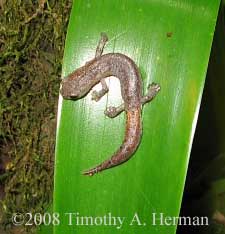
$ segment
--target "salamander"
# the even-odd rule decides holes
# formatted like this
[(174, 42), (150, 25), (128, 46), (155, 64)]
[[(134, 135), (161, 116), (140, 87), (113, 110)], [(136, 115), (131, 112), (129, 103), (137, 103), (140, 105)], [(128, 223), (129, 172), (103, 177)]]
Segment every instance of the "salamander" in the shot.
[(77, 69), (63, 79), (61, 83), (60, 93), (64, 99), (69, 99), (76, 100), (85, 96), (96, 84), (101, 83), (102, 87), (101, 91), (92, 91), (92, 99), (97, 101), (108, 92), (108, 88), (104, 78), (111, 76), (113, 76), (119, 79), (121, 86), (121, 95), (124, 102), (123, 104), (117, 107), (108, 107), (104, 112), (108, 117), (113, 118), (120, 114), (124, 110), (126, 114), (126, 121), (125, 136), (123, 142), (117, 151), (108, 159), (96, 166), (84, 172), (83, 174), (91, 176), (106, 169), (107, 169), (117, 166), (130, 159), (139, 146), (142, 134), (142, 125), (141, 114), (142, 106), (153, 99), (160, 90), (160, 85), (155, 83), (149, 85), (147, 94), (143, 97), (142, 92), (142, 81), (140, 73), (137, 66), (133, 60), (124, 54), (118, 53), (114, 53), (102, 54), (105, 45), (108, 40), (107, 34), (103, 33), (102, 34), (96, 50), (95, 58), (89, 61), (83, 66)]

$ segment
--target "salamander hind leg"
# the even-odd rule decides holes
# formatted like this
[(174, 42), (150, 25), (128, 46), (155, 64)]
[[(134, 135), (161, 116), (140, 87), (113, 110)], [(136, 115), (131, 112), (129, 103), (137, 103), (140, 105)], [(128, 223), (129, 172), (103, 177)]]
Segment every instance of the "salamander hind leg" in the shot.
[(105, 79), (101, 79), (101, 82), (100, 80), (102, 87), (103, 88), (99, 91), (94, 91), (91, 93), (92, 97), (92, 100), (95, 100), (96, 102), (100, 100), (109, 90), (107, 85), (105, 81)]
[(105, 115), (111, 118), (113, 118), (117, 116), (123, 111), (124, 111), (124, 104), (121, 105), (117, 107), (110, 106), (104, 111)]
[(151, 101), (157, 94), (160, 90), (161, 89), (159, 84), (153, 83), (149, 85), (147, 95), (143, 96), (141, 100), (141, 103), (144, 104)]

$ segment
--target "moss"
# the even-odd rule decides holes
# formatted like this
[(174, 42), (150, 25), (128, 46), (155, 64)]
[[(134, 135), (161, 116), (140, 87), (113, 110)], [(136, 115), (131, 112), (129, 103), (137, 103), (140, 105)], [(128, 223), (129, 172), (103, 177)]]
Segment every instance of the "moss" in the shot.
[(52, 198), (53, 180), (53, 168), (55, 137), (57, 104), (64, 44), (69, 14), (72, 0), (42, 0), (36, 1), (32, 0), (12, 0), (10, 1), (0, 0), (0, 184), (1, 208), (0, 223), (10, 231), (12, 226), (10, 219), (13, 212), (41, 212), (45, 210)]

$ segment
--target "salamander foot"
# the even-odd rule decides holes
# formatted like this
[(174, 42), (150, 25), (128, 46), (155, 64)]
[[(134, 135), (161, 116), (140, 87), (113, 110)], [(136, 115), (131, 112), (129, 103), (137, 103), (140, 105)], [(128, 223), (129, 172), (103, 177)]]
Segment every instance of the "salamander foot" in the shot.
[(104, 112), (105, 115), (111, 118), (113, 118), (120, 114), (123, 110), (124, 112), (124, 104), (123, 104), (118, 107), (111, 106), (107, 107), (107, 108)]

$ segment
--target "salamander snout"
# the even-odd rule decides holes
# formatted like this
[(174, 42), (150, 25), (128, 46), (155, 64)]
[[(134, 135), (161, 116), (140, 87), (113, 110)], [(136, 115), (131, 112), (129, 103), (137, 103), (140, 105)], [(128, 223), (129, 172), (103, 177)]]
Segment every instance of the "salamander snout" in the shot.
[(60, 86), (60, 93), (64, 99), (77, 99), (79, 97), (79, 93), (76, 92), (76, 90), (72, 84), (66, 80), (62, 80)]

